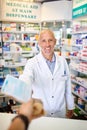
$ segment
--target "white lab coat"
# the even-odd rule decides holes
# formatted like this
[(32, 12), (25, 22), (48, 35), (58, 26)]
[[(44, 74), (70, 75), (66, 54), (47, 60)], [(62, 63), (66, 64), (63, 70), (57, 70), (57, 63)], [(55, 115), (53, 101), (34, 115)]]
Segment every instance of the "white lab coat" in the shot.
[(74, 103), (73, 98), (71, 92), (71, 84), (69, 72), (68, 66), (66, 60), (61, 56), (57, 56), (59, 55), (55, 54), (56, 56), (56, 61), (54, 70), (53, 75), (51, 72), (46, 62), (41, 53), (40, 53), (31, 59), (29, 59), (26, 65), (23, 73), (20, 77), (20, 79), (21, 79), (27, 83), (31, 86), (32, 85), (33, 94), (32, 95), (33, 98), (38, 98), (42, 100), (44, 105), (44, 109), (47, 111), (47, 115), (50, 116), (57, 117), (64, 117), (66, 112), (66, 107), (67, 105), (67, 109), (72, 110), (74, 107)]

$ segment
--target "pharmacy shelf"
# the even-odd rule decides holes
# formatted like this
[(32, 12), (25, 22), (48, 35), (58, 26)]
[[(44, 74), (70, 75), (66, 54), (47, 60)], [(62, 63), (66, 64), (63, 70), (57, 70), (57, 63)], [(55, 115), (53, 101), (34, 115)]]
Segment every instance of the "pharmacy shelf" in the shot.
[(11, 64), (7, 65), (4, 65), (4, 68), (13, 68), (25, 66), (26, 63), (24, 63), (20, 62), (20, 63)]
[(80, 47), (82, 48), (84, 46), (81, 44), (71, 44), (71, 46)]
[(75, 60), (79, 59), (80, 60), (87, 61), (87, 58), (83, 57), (73, 56), (69, 56), (71, 60)]
[[(11, 21), (9, 22), (4, 21), (0, 23), (0, 56), (2, 53), (2, 57), (0, 57), (0, 68), (2, 64), (1, 60), (4, 59), (4, 64), (3, 69), (4, 75), (3, 73), (0, 73), (0, 78), (5, 79), (7, 74), (11, 74), (13, 76), (18, 78), (20, 74), (21, 74), (26, 63), (27, 59), (33, 57), (37, 52), (30, 51), (30, 49), (34, 50), (31, 48), (37, 47), (37, 44), (38, 40), (37, 42), (39, 31), (40, 33), (41, 24), (37, 22), (35, 23), (34, 21), (34, 23), (16, 22), (12, 23)], [(20, 47), (28, 51), (21, 51), (22, 49), (21, 50), (17, 48), (17, 49), (13, 47), (13, 51), (11, 48), (12, 43), (14, 43), (18, 45)], [(10, 97), (3, 94), (0, 94), (0, 98), (8, 97), (8, 98)], [(14, 55), (17, 54), (18, 58)], [(18, 50), (19, 51), (14, 51), (14, 50)], [(3, 74), (3, 76), (1, 75)], [(1, 83), (1, 79), (0, 81)], [(1, 85), (0, 87), (2, 87)]]
[(70, 69), (74, 69), (73, 70), (81, 73), (87, 75), (87, 72), (79, 70), (79, 69), (74, 67), (71, 65), (70, 64)]
[(37, 41), (31, 40), (4, 40), (3, 42), (9, 43), (13, 42), (18, 43), (31, 43), (29, 42), (33, 43), (37, 43)]
[[(79, 103), (79, 105), (75, 104), (76, 108), (77, 108), (82, 111), (80, 112), (85, 115), (87, 115), (87, 108), (86, 110), (87, 102), (86, 96), (87, 90), (87, 86), (85, 82), (85, 81), (87, 77), (87, 69), (86, 71), (87, 65), (87, 55), (86, 57), (87, 52), (86, 49), (87, 51), (87, 28), (86, 30), (87, 26), (87, 21), (84, 22), (84, 17), (81, 17), (81, 20), (80, 18), (80, 16), (77, 23), (77, 19), (73, 19), (72, 26), (72, 42), (73, 50), (72, 52), (76, 52), (76, 55), (78, 56), (72, 56), (70, 57), (71, 61), (70, 59), (71, 63), (69, 64), (71, 75), (72, 78), (73, 76), (73, 80), (71, 77), (72, 85), (72, 89), (76, 90), (77, 89), (77, 93), (76, 91), (72, 91), (72, 92), (75, 97), (75, 99), (77, 99)], [(83, 89), (84, 95), (83, 98), (80, 94), (80, 92), (82, 92)], [(80, 79), (83, 78), (84, 80), (84, 84), (82, 81), (81, 83), (79, 79)], [(84, 108), (82, 108), (81, 109), (80, 104), (83, 105)], [(82, 87), (84, 88), (81, 90), (80, 88), (82, 88)], [(72, 54), (74, 53), (70, 53)], [(74, 88), (75, 86), (76, 88)], [(81, 99), (81, 103), (80, 101)], [(78, 77), (80, 78), (77, 78)], [(75, 101), (76, 103), (76, 100)]]
[(22, 53), (22, 51), (4, 51), (3, 54), (16, 54), (14, 53), (18, 54)]
[(85, 85), (81, 83), (76, 81), (77, 80), (71, 79), (72, 82), (80, 85), (87, 89), (86, 83)]
[(32, 53), (33, 55), (34, 51), (25, 51), (21, 50), (23, 51), (5, 51), (2, 53), (6, 54), (17, 53), (15, 54), (19, 53), (17, 54), (22, 53), (20, 54), (25, 53), (30, 53), (28, 54)]
[(82, 111), (80, 112), (83, 112), (86, 116), (87, 114), (87, 112), (85, 111), (76, 104), (75, 105), (76, 107)]
[(71, 33), (74, 35), (83, 34), (87, 34), (87, 31), (78, 31)]
[(33, 34), (38, 34), (39, 32), (39, 30), (35, 30), (25, 31), (16, 31), (12, 30), (14, 31), (2, 31), (2, 33), (14, 33), (19, 34), (17, 33), (23, 34), (27, 34), (25, 33), (30, 34), (28, 33)]
[(87, 100), (75, 92), (73, 90), (72, 93), (78, 97), (79, 97), (84, 101), (87, 103)]

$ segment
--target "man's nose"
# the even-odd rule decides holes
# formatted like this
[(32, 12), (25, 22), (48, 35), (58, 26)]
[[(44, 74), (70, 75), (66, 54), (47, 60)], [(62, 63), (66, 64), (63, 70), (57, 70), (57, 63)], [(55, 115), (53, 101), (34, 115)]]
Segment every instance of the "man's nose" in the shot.
[(49, 46), (50, 44), (50, 42), (48, 41), (46, 41), (46, 45)]

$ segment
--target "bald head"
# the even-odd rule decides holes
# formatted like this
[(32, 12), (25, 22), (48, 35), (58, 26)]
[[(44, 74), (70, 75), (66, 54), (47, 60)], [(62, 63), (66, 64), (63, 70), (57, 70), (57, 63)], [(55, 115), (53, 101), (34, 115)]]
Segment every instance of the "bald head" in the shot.
[(49, 29), (44, 29), (46, 30), (42, 30), (39, 35), (39, 40), (42, 38), (43, 34), (50, 34), (50, 35), (54, 40), (55, 38), (53, 31), (52, 31)]

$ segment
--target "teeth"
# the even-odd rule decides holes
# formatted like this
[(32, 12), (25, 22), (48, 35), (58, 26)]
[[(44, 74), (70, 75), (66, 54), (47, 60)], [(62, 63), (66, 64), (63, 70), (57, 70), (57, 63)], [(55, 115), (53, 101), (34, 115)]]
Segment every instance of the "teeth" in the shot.
[(46, 48), (48, 50), (51, 48)]

